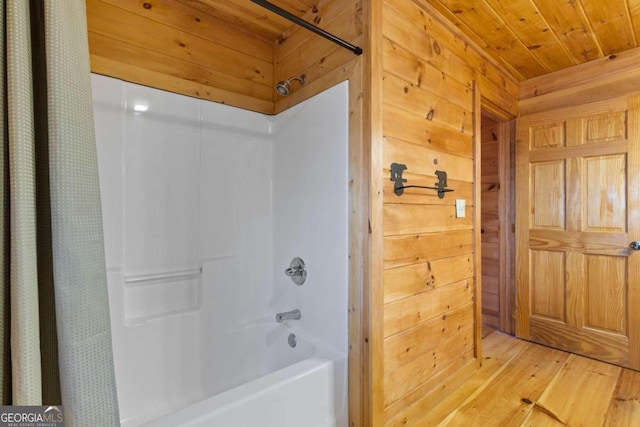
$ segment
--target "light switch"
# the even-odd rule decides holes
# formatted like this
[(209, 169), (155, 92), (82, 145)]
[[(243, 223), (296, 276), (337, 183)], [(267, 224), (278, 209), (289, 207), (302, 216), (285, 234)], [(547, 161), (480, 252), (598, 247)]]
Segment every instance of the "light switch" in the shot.
[(463, 199), (456, 199), (456, 216), (457, 218), (461, 218), (465, 217), (465, 200)]

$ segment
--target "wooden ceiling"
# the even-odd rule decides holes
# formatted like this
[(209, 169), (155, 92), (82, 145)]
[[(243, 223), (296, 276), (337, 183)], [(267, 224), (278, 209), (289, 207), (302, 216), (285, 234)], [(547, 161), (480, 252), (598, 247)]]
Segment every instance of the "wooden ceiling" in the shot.
[(426, 0), (469, 37), (503, 65), (519, 80), (524, 80), (637, 47), (640, 37), (640, 0)]
[[(431, 5), (501, 64), (517, 79), (524, 80), (638, 47), (640, 36), (640, 0), (423, 0)], [(246, 0), (178, 0), (242, 28), (248, 33), (269, 41), (279, 40), (291, 25), (284, 19)], [(271, 0), (274, 4), (298, 16), (303, 16), (320, 3), (327, 3), (322, 0)]]

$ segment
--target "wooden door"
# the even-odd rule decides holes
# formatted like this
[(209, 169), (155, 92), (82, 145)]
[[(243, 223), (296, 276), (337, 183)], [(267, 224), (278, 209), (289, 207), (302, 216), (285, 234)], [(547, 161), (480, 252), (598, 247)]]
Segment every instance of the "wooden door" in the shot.
[(629, 243), (640, 238), (640, 96), (633, 96), (525, 116), (518, 120), (517, 165), (517, 318), (516, 335), (522, 338), (623, 366), (640, 370), (640, 252), (629, 249)]

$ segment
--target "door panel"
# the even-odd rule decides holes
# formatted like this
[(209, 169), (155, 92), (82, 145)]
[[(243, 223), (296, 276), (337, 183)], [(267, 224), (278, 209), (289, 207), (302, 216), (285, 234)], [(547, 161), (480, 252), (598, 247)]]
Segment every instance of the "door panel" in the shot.
[(586, 198), (584, 205), (586, 220), (585, 231), (594, 232), (626, 232), (626, 155), (617, 155), (592, 157), (584, 159), (585, 190)]
[(585, 119), (587, 128), (585, 143), (612, 141), (626, 138), (626, 112), (624, 111), (614, 113), (609, 113), (597, 115), (592, 115)]
[(565, 321), (565, 301), (564, 297), (565, 281), (565, 252), (541, 251), (531, 251), (531, 283), (533, 298), (532, 310), (532, 315), (554, 319), (561, 321)]
[(635, 96), (520, 117), (518, 125), (517, 178), (517, 335), (522, 338), (640, 370), (640, 277), (640, 252), (629, 250), (629, 241), (640, 240), (640, 184), (636, 176), (640, 166), (640, 98)]
[(531, 199), (531, 214), (533, 227), (537, 229), (564, 229), (565, 225), (565, 210), (564, 206), (565, 196), (565, 179), (564, 175), (565, 167), (565, 161), (557, 161), (531, 164), (531, 180), (532, 184)]
[[(585, 297), (584, 301), (586, 318), (585, 327), (618, 333), (623, 335), (627, 333), (626, 326), (626, 258), (597, 255), (586, 255), (586, 272)], [(603, 284), (607, 284), (606, 291), (602, 291)]]

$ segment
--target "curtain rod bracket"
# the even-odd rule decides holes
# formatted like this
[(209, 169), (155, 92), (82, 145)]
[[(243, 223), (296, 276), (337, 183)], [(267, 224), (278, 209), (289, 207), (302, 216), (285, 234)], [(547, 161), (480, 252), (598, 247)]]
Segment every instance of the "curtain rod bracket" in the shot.
[(250, 0), (254, 3), (262, 7), (275, 13), (284, 18), (337, 44), (351, 51), (357, 55), (361, 55), (363, 52), (362, 48), (351, 44), (316, 26), (282, 9), (266, 0)]

